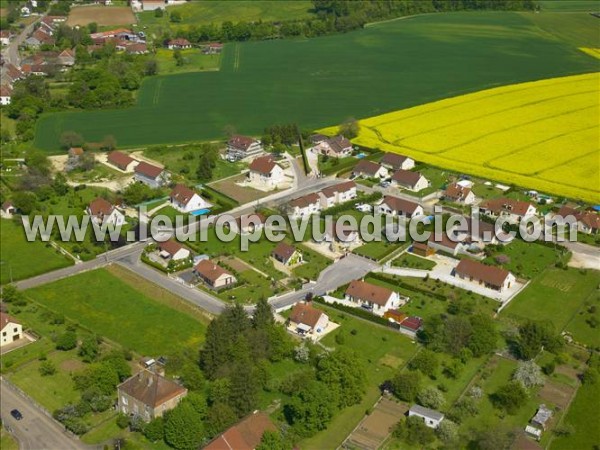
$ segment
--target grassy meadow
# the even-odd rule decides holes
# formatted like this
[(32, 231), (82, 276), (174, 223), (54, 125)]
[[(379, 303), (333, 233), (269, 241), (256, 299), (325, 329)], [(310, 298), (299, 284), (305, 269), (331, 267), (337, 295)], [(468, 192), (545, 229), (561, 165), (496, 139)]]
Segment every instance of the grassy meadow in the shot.
[[(97, 141), (107, 134), (114, 135), (121, 148), (151, 144), (174, 143), (222, 138), (224, 126), (233, 125), (239, 133), (260, 134), (266, 125), (296, 121), (304, 128), (318, 128), (339, 123), (351, 116), (359, 118), (373, 116), (495, 86), (594, 71), (598, 68), (597, 60), (535, 26), (526, 15), (508, 12), (466, 12), (427, 15), (373, 25), (362, 31), (313, 39), (282, 40), (227, 44), (221, 56), (221, 69), (217, 72), (191, 73), (152, 77), (144, 81), (135, 107), (121, 110), (51, 113), (42, 117), (36, 128), (35, 146), (48, 151), (58, 151), (60, 133), (73, 129), (90, 141)], [(136, 127), (131, 126), (130, 117), (136, 117)]]
[(26, 291), (28, 296), (55, 312), (63, 314), (68, 318), (78, 321), (83, 326), (123, 346), (142, 354), (165, 354), (184, 345), (199, 345), (203, 338), (207, 320), (190, 305), (169, 292), (149, 283), (130, 272), (117, 266), (113, 266), (108, 268), (87, 272)]

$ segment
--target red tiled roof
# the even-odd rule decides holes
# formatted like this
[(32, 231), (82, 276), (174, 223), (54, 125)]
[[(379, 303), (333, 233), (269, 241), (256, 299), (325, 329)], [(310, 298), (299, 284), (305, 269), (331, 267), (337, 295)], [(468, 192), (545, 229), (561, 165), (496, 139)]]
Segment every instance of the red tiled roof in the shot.
[(412, 187), (418, 182), (422, 175), (418, 172), (408, 171), (409, 170), (398, 169), (392, 176), (392, 180), (399, 184)]
[(19, 324), (21, 323), (16, 319), (8, 314), (0, 311), (0, 330), (4, 328), (8, 323), (12, 323)]
[(369, 160), (363, 159), (354, 167), (353, 172), (356, 173), (362, 173), (374, 176), (381, 169), (381, 165)]
[(408, 158), (406, 156), (394, 153), (385, 153), (380, 162), (384, 164), (390, 165), (393, 169), (401, 169), (402, 165)]
[(265, 431), (278, 431), (265, 412), (255, 412), (242, 420), (211, 441), (203, 450), (254, 450), (260, 443), (263, 435)]
[(128, 165), (134, 161), (134, 159), (128, 155), (122, 152), (118, 151), (113, 151), (108, 154), (107, 158), (108, 162), (124, 170)]
[(400, 325), (402, 327), (417, 331), (422, 327), (423, 321), (421, 318), (415, 316), (411, 316), (402, 321)]
[(103, 198), (99, 197), (94, 200), (90, 203), (88, 207), (91, 216), (101, 216), (110, 215), (114, 208), (112, 204)]
[(149, 178), (155, 179), (163, 172), (162, 168), (155, 166), (144, 161), (141, 161), (134, 169), (135, 173), (140, 174)]
[(251, 163), (248, 170), (255, 172), (266, 175), (271, 173), (274, 167), (277, 165), (274, 159), (270, 154), (265, 156), (257, 157)]
[(290, 205), (293, 207), (304, 208), (312, 204), (319, 203), (319, 195), (316, 193), (313, 193), (294, 199), (290, 201)]
[(133, 44), (129, 44), (126, 48), (127, 53), (143, 53), (147, 52), (147, 44), (143, 43), (131, 43)]
[(462, 186), (457, 183), (452, 183), (447, 186), (444, 192), (444, 197), (448, 198), (448, 199), (456, 201), (460, 201), (464, 199), (471, 192), (470, 188)]
[(200, 275), (204, 278), (208, 279), (212, 283), (217, 282), (218, 278), (225, 274), (228, 275), (232, 275), (230, 272), (211, 261), (209, 259), (200, 261), (195, 267), (194, 270)]
[(429, 243), (434, 243), (441, 246), (454, 250), (458, 246), (459, 242), (455, 242), (449, 239), (446, 232), (442, 232), (440, 235), (436, 234), (431, 234), (428, 240)]
[(187, 39), (181, 38), (175, 38), (177, 39), (173, 39), (168, 42), (168, 45), (181, 46), (190, 46), (191, 44)]
[(238, 135), (234, 135), (229, 139), (228, 144), (233, 147), (240, 150), (247, 151), (252, 144), (256, 142), (254, 138), (246, 136)]
[(496, 287), (501, 287), (505, 280), (509, 276), (510, 272), (501, 268), (487, 265), (480, 262), (467, 259), (462, 259), (456, 267), (455, 270), (456, 274), (478, 280)]
[(271, 254), (279, 260), (288, 261), (297, 249), (293, 246), (284, 242), (279, 242)]
[(84, 149), (81, 147), (73, 147), (69, 149), (69, 154), (76, 156), (79, 156), (83, 154), (84, 153)]
[(331, 149), (336, 153), (341, 153), (347, 149), (352, 147), (351, 142), (343, 136), (339, 135), (331, 138), (327, 140), (327, 142)]
[(159, 249), (166, 252), (171, 256), (175, 255), (178, 251), (185, 248), (183, 245), (176, 241), (172, 239), (163, 242), (159, 242), (158, 245)]
[(345, 293), (350, 296), (362, 300), (371, 302), (381, 306), (385, 306), (393, 292), (389, 289), (359, 280), (355, 280), (350, 283)]
[(521, 216), (524, 216), (531, 205), (531, 203), (507, 198), (498, 198), (496, 199), (491, 199), (484, 202), (480, 205), (482, 209), (483, 208), (491, 211), (496, 214), (503, 212), (507, 212)]
[(2, 210), (6, 211), (10, 208), (15, 206), (14, 205), (12, 201), (8, 200), (4, 202), (1, 207), (2, 209)]
[(382, 204), (386, 204), (388, 206), (393, 210), (398, 212), (407, 213), (413, 214), (420, 205), (416, 203), (396, 197), (387, 195), (384, 196)]
[(187, 389), (172, 381), (165, 378), (154, 372), (147, 370), (143, 370), (126, 380), (118, 386), (118, 390), (126, 393), (130, 396), (153, 408), (157, 407), (169, 400), (177, 396), (187, 393)]
[(329, 198), (333, 197), (337, 193), (344, 193), (356, 187), (356, 183), (352, 180), (340, 183), (333, 186), (327, 187), (321, 190), (321, 192), (325, 197)]
[(173, 189), (170, 194), (170, 198), (176, 201), (181, 204), (186, 205), (188, 204), (195, 194), (193, 190), (182, 184), (177, 184)]
[(596, 213), (592, 211), (585, 211), (578, 214), (577, 217), (578, 221), (582, 223), (592, 230), (596, 230), (600, 229), (600, 216)]
[(317, 324), (319, 320), (324, 313), (314, 307), (310, 303), (300, 302), (295, 304), (290, 315), (290, 321), (299, 324), (303, 324), (314, 328)]
[(7, 85), (1, 85), (0, 88), (0, 96), (3, 97), (10, 97), (12, 94), (12, 89)]

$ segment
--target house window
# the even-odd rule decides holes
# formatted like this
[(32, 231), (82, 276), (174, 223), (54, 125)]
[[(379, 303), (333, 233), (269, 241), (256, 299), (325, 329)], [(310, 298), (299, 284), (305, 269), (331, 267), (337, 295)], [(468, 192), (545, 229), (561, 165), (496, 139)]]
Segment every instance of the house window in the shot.
[(121, 397), (122, 402), (124, 405), (128, 405), (128, 401), (126, 397), (124, 396)]
[(18, 328), (15, 327), (14, 329), (14, 333), (17, 333), (18, 332)]
[(5, 330), (2, 334), (3, 337), (7, 335), (7, 333)]

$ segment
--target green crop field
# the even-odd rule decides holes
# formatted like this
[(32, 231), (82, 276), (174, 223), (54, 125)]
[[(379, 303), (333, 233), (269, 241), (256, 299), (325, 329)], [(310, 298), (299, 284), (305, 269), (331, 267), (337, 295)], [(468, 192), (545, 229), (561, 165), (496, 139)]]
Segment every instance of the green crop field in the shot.
[(270, 124), (294, 121), (307, 128), (317, 128), (338, 123), (350, 117), (368, 117), (490, 87), (565, 75), (597, 71), (599, 61), (582, 52), (570, 42), (564, 41), (538, 27), (531, 19), (534, 15), (508, 12), (470, 12), (427, 15), (373, 25), (362, 31), (314, 39), (285, 40), (227, 44), (223, 52), (220, 72), (194, 73), (154, 77), (144, 81), (135, 107), (116, 111), (68, 112), (44, 115), (37, 125), (35, 145), (48, 151), (58, 151), (60, 134), (66, 130), (78, 131), (89, 141), (98, 141), (108, 134), (114, 135), (121, 147), (222, 138), (224, 126), (233, 125), (240, 133), (259, 134)]
[(186, 310), (187, 304), (182, 304), (179, 298), (118, 267), (111, 267), (87, 272), (26, 291), (28, 296), (52, 310), (78, 322), (89, 329), (141, 354), (162, 354), (187, 345), (198, 347), (203, 338), (207, 321)]
[[(1, 263), (0, 268), (0, 284), (4, 284), (13, 281), (28, 278), (73, 264), (73, 261), (62, 255), (47, 244), (40, 241), (30, 242), (26, 240), (25, 234), (22, 226), (16, 224), (11, 220), (2, 219), (0, 226)], [(37, 261), (33, 265), (32, 261)]]

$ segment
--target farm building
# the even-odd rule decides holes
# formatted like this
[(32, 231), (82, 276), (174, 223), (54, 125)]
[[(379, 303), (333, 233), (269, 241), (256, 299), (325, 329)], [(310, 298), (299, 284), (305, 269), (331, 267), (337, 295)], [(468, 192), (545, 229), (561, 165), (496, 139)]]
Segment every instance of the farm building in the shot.
[(263, 434), (267, 431), (276, 432), (277, 429), (270, 419), (268, 415), (259, 411), (254, 412), (216, 437), (205, 446), (203, 450), (228, 450), (232, 449), (239, 450), (253, 450), (257, 448), (261, 442)]
[(295, 219), (306, 217), (319, 212), (321, 209), (320, 195), (316, 193), (313, 193), (291, 200), (289, 204), (290, 214), (290, 218)]
[(216, 42), (211, 42), (213, 43), (207, 43), (202, 46), (202, 53), (205, 54), (218, 54), (222, 52), (224, 45), (224, 44)]
[(407, 200), (401, 199), (397, 197), (386, 195), (376, 207), (376, 213), (382, 214), (405, 217), (410, 219), (411, 218), (423, 215), (425, 210), (418, 204)]
[(157, 188), (160, 187), (169, 181), (168, 173), (163, 168), (155, 166), (144, 161), (142, 161), (134, 168), (134, 179), (139, 182), (143, 183), (153, 188)]
[(444, 414), (434, 410), (415, 404), (410, 409), (408, 414), (410, 418), (411, 417), (415, 416), (420, 418), (424, 421), (425, 425), (431, 428), (437, 428), (444, 418)]
[(475, 202), (475, 196), (471, 189), (467, 187), (461, 185), (457, 183), (450, 183), (446, 188), (443, 194), (443, 198), (448, 201), (461, 204), (470, 205)]
[(126, 380), (117, 386), (118, 398), (118, 411), (128, 416), (137, 416), (148, 422), (158, 417), (162, 417), (164, 413), (176, 407), (179, 403), (187, 394), (187, 389), (172, 381), (150, 370), (144, 369)]
[(381, 165), (393, 171), (400, 170), (409, 170), (413, 169), (415, 165), (415, 161), (413, 159), (406, 156), (394, 153), (385, 153), (385, 154), (380, 161)]
[(116, 207), (106, 200), (100, 197), (98, 197), (90, 203), (86, 209), (86, 213), (91, 216), (91, 220), (99, 225), (107, 224), (122, 225), (125, 223), (125, 216)]
[(346, 300), (358, 304), (362, 307), (369, 310), (375, 314), (381, 316), (389, 309), (394, 309), (404, 303), (401, 299), (399, 294), (389, 289), (360, 280), (356, 280), (351, 282), (346, 290), (345, 295)]
[(426, 188), (429, 186), (429, 181), (423, 176), (419, 172), (415, 172), (399, 169), (394, 172), (391, 178), (391, 182), (393, 186), (404, 188), (412, 191), (417, 192)]
[(186, 213), (208, 208), (212, 205), (205, 200), (191, 189), (182, 184), (177, 184), (170, 193), (169, 200), (172, 206), (179, 211)]
[(467, 259), (462, 259), (454, 270), (454, 276), (483, 285), (487, 288), (502, 292), (510, 287), (516, 280), (515, 276), (507, 270), (497, 267), (487, 265), (480, 262)]
[(329, 316), (322, 311), (313, 307), (311, 303), (301, 302), (295, 304), (289, 317), (289, 324), (293, 329), (293, 331), (301, 335), (307, 335), (316, 337), (324, 331), (329, 323)]
[(208, 259), (199, 262), (194, 268), (193, 273), (212, 289), (219, 289), (234, 285), (237, 281), (236, 277), (227, 270), (221, 267)]
[(302, 257), (302, 253), (296, 249), (297, 248), (284, 242), (280, 242), (273, 250), (270, 255), (277, 261), (286, 266), (291, 266), (302, 263), (303, 259)]
[(175, 38), (177, 39), (172, 39), (167, 42), (167, 48), (173, 50), (179, 50), (192, 48), (192, 44), (186, 39), (182, 38)]
[(388, 170), (384, 167), (377, 163), (364, 159), (363, 159), (353, 168), (352, 174), (354, 177), (371, 178), (378, 178), (382, 179), (388, 176)]
[(352, 181), (347, 181), (322, 189), (319, 193), (322, 208), (325, 209), (351, 200), (355, 198), (357, 194), (356, 187), (356, 183)]
[(132, 171), (137, 161), (127, 154), (119, 151), (113, 151), (107, 154), (107, 162), (117, 168), (123, 171), (128, 172)]
[(2, 347), (20, 339), (22, 339), (23, 335), (22, 325), (18, 320), (11, 316), (5, 313), (0, 311), (0, 330), (1, 334), (0, 347)]
[(273, 189), (285, 181), (285, 176), (283, 168), (275, 162), (275, 159), (270, 155), (266, 155), (255, 158), (249, 166), (249, 171), (247, 175), (248, 181), (254, 185), (260, 186), (269, 189)]
[(258, 155), (263, 151), (263, 147), (260, 141), (251, 137), (239, 135), (234, 135), (228, 140), (227, 147), (227, 157), (232, 160), (239, 160)]

